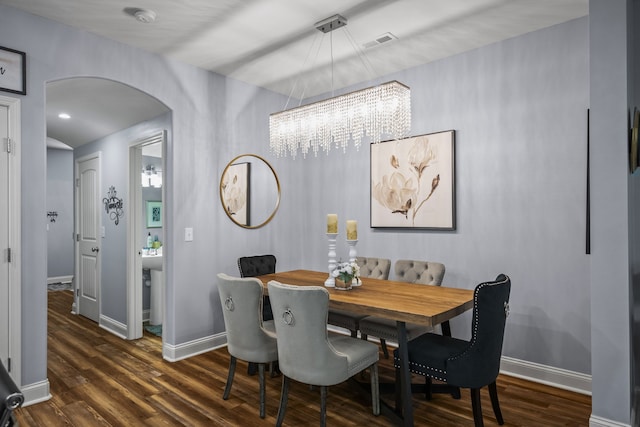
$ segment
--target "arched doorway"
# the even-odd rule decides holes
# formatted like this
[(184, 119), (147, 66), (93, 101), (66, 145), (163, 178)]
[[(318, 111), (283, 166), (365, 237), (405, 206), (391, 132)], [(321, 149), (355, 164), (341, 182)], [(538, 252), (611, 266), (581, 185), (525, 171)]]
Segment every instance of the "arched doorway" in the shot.
[[(74, 312), (84, 315), (82, 304), (94, 303), (98, 313), (95, 319), (102, 327), (123, 338), (136, 338), (134, 331), (142, 329), (129, 308), (132, 302), (130, 286), (142, 286), (141, 282), (132, 284), (128, 270), (135, 268), (138, 251), (132, 251), (130, 241), (142, 241), (135, 235), (143, 233), (142, 229), (130, 230), (133, 224), (141, 224), (143, 221), (132, 221), (132, 215), (141, 215), (130, 210), (127, 197), (130, 190), (130, 179), (141, 185), (142, 162), (138, 173), (132, 173), (129, 164), (129, 147), (137, 141), (161, 131), (170, 136), (171, 112), (162, 102), (135, 88), (112, 80), (92, 77), (75, 77), (46, 83), (47, 136), (70, 146), (74, 166), (86, 157), (98, 157), (99, 169), (92, 172), (96, 179), (91, 211), (83, 212), (83, 206), (77, 203), (81, 195), (88, 195), (83, 189), (83, 176), (77, 167), (70, 184), (76, 209), (65, 213), (74, 217), (71, 231), (62, 235), (73, 236), (71, 242), (65, 239), (47, 239), (49, 257), (56, 257), (54, 264), (72, 270), (74, 297)], [(134, 303), (150, 304), (150, 289), (143, 288), (140, 301)], [(68, 243), (73, 244), (73, 259), (60, 259), (58, 255), (66, 253)], [(54, 204), (57, 197), (48, 195), (47, 204)], [(80, 241), (90, 241), (83, 252), (80, 247)], [(155, 230), (158, 235), (166, 234), (166, 230)], [(65, 276), (59, 271), (47, 275)], [(48, 168), (61, 166), (48, 164)], [(48, 206), (47, 210), (56, 211)]]

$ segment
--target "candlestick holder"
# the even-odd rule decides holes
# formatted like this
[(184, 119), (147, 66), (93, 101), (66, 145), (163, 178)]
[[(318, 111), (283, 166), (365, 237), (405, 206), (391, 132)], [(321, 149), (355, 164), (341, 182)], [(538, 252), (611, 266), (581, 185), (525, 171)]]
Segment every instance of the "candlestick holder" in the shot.
[(332, 273), (335, 269), (337, 265), (336, 260), (336, 240), (338, 233), (327, 233), (328, 243), (328, 267), (329, 275), (324, 284), (327, 287), (335, 287), (335, 279), (332, 275)]
[[(347, 240), (347, 244), (349, 245), (349, 262), (351, 263), (355, 263), (356, 261), (357, 254), (356, 250), (356, 246), (358, 241), (357, 239), (353, 240)], [(360, 286), (361, 282), (360, 278), (354, 278), (352, 284), (352, 286)]]

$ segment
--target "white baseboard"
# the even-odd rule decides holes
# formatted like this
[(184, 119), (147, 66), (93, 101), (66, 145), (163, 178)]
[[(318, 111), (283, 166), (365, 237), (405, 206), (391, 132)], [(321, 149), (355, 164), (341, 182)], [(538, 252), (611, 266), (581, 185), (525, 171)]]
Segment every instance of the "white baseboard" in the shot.
[(591, 415), (589, 422), (589, 427), (631, 427), (631, 425), (614, 421)]
[(504, 374), (555, 387), (587, 395), (591, 395), (591, 375), (589, 375), (536, 363), (503, 356), (501, 360), (501, 365), (500, 372)]
[(49, 386), (49, 380), (39, 382), (20, 387), (25, 399), (23, 406), (28, 406), (46, 401), (52, 398), (50, 393)]
[[(591, 395), (591, 375), (584, 374), (527, 361), (504, 356), (501, 359), (500, 373), (555, 387), (587, 395)], [(329, 331), (348, 335), (349, 331), (345, 329), (329, 325), (328, 327)], [(393, 347), (397, 347), (396, 343), (391, 341), (387, 341), (387, 345)], [(369, 341), (380, 342), (377, 338), (373, 337), (369, 337)]]
[(99, 327), (100, 327), (108, 331), (121, 338), (126, 340), (128, 336), (128, 332), (127, 325), (124, 324), (108, 317), (103, 315), (101, 315), (99, 319)]
[(47, 284), (60, 283), (72, 283), (74, 275), (68, 275), (70, 276), (65, 276), (53, 277), (47, 278)]
[(226, 333), (225, 332), (176, 345), (171, 345), (163, 342), (163, 358), (168, 361), (174, 362), (225, 346), (227, 343)]

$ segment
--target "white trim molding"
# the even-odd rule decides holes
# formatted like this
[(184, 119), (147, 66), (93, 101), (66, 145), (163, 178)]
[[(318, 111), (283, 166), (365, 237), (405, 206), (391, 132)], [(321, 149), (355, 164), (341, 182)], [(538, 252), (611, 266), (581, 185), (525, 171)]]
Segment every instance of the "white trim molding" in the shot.
[(127, 339), (127, 325), (124, 324), (104, 315), (100, 315), (99, 327), (108, 331), (122, 339)]
[(504, 356), (501, 359), (501, 365), (500, 372), (503, 374), (516, 377), (570, 391), (588, 395), (591, 395), (591, 375), (576, 372)]
[(53, 277), (47, 278), (47, 284), (60, 283), (72, 283), (74, 275), (66, 275), (68, 276), (63, 276)]
[(589, 427), (631, 427), (631, 425), (614, 421), (591, 415), (589, 422)]
[(226, 346), (227, 342), (227, 337), (226, 332), (217, 334), (190, 341), (182, 344), (174, 345), (163, 343), (163, 358), (168, 361), (174, 362)]
[(25, 400), (23, 406), (28, 406), (46, 401), (52, 398), (50, 392), (48, 379), (40, 382), (31, 384), (21, 387), (21, 390), (24, 396)]

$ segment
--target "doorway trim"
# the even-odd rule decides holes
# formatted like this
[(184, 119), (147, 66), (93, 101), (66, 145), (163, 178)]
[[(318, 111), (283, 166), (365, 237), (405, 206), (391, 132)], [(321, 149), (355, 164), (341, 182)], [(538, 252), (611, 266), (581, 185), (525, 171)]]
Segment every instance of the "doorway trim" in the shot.
[[(0, 105), (8, 107), (8, 135), (11, 141), (8, 163), (8, 178), (9, 226), (8, 242), (11, 249), (11, 256), (9, 276), (9, 349), (8, 353), (11, 363), (9, 371), (13, 379), (18, 385), (22, 386), (21, 353), (21, 335), (22, 331), (21, 312), (22, 305), (21, 290), (21, 211), (21, 120), (20, 116), (21, 108), (20, 99), (2, 96), (0, 94)], [(5, 151), (9, 145), (7, 141), (3, 141)], [(41, 287), (46, 290), (44, 282)]]
[[(143, 225), (142, 187), (140, 181), (142, 166), (142, 147), (152, 144), (160, 143), (162, 147), (162, 155), (163, 175), (166, 168), (166, 150), (167, 130), (161, 130), (143, 138), (131, 142), (129, 149), (129, 162), (128, 181), (129, 185), (128, 202), (125, 208), (125, 213), (128, 217), (127, 228), (127, 339), (137, 339), (143, 337), (143, 301), (142, 264), (141, 249), (143, 245), (142, 233)], [(164, 202), (166, 198), (166, 180), (162, 186), (163, 213), (165, 211)], [(163, 248), (163, 276), (166, 272), (166, 259), (167, 255), (166, 248)], [(166, 221), (163, 221), (164, 234), (167, 235)]]

